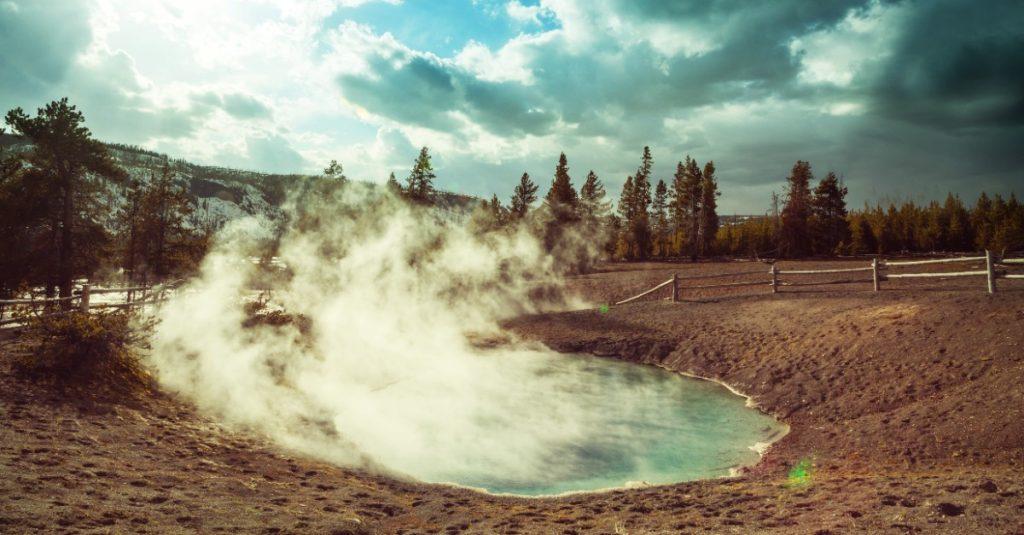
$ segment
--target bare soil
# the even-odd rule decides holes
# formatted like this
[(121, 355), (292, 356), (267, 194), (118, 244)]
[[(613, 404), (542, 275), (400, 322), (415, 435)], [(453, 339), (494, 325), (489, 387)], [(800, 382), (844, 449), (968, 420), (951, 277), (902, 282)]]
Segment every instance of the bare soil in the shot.
[[(1002, 281), (1000, 294), (984, 294), (984, 279), (972, 279), (884, 282), (882, 292), (874, 293), (869, 285), (786, 287), (773, 296), (768, 286), (684, 291), (685, 303), (666, 302), (662, 293), (645, 301), (610, 308), (519, 317), (506, 325), (515, 336), (542, 341), (555, 349), (623, 359), (720, 380), (751, 396), (757, 406), (790, 424), (791, 432), (771, 448), (760, 464), (739, 477), (630, 490), (535, 499), (490, 496), (463, 489), (398, 480), (390, 476), (334, 466), (283, 452), (250, 433), (225, 429), (197, 413), (188, 403), (163, 394), (122, 405), (84, 405), (12, 376), (9, 356), (20, 351), (17, 341), (4, 343), (0, 374), (0, 532), (124, 533), (227, 532), (276, 533), (928, 533), (1024, 533), (1024, 281)], [(657, 264), (608, 265), (600, 272), (571, 279), (570, 285), (595, 302), (609, 302), (638, 293), (671, 276), (763, 269), (767, 281), (767, 266), (759, 263)], [(792, 262), (781, 267), (862, 266), (858, 262)], [(790, 473), (803, 459), (811, 465), (810, 476), (791, 480)]]

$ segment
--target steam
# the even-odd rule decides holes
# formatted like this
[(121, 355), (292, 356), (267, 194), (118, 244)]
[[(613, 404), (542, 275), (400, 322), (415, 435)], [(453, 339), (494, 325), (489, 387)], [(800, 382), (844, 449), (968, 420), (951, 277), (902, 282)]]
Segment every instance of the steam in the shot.
[[(263, 244), (275, 237), (271, 225), (251, 218), (228, 226), (203, 264), (200, 276), (163, 307), (152, 343), (151, 363), (161, 383), (192, 398), (200, 407), (232, 423), (262, 432), (285, 447), (340, 464), (377, 467), (431, 481), (467, 481), (475, 473), (499, 474), (508, 484), (558, 476), (566, 468), (565, 455), (582, 444), (598, 442), (610, 431), (608, 418), (586, 409), (600, 393), (589, 391), (566, 360), (544, 347), (508, 340), (497, 325), (501, 319), (546, 308), (582, 305), (562, 299), (537, 300), (538, 289), (559, 284), (557, 267), (528, 230), (479, 233), (465, 219), (411, 207), (382, 191), (352, 184), (330, 195), (287, 207), (293, 221), (280, 236), (279, 258), (287, 268), (285, 276), (271, 277), (249, 258)], [(272, 304), (309, 322), (242, 327), (248, 316), (244, 303), (256, 284), (272, 286)]]

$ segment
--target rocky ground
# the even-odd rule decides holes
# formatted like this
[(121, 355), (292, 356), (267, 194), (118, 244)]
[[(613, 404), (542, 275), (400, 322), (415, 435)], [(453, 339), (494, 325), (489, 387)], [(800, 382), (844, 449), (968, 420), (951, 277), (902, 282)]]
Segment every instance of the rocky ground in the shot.
[[(1024, 533), (1024, 283), (1003, 282), (1002, 293), (984, 294), (982, 279), (961, 279), (950, 285), (936, 281), (883, 283), (883, 292), (873, 293), (870, 285), (785, 287), (773, 296), (767, 286), (683, 291), (684, 303), (669, 303), (656, 294), (648, 300), (607, 309), (528, 316), (509, 321), (506, 327), (520, 337), (539, 340), (557, 349), (615, 357), (721, 380), (752, 396), (758, 406), (790, 424), (791, 432), (772, 447), (760, 464), (740, 477), (649, 488), (543, 499), (496, 497), (461, 489), (396, 480), (388, 476), (341, 468), (280, 452), (254, 435), (224, 429), (196, 413), (187, 403), (162, 394), (126, 405), (83, 405), (12, 377), (9, 357), (0, 362), (0, 532), (132, 533), (203, 532), (310, 533), (850, 533)], [(593, 301), (611, 301), (632, 295), (678, 272), (683, 275), (764, 270), (763, 263), (613, 265), (569, 283)], [(2, 345), (5, 358), (20, 352), (17, 340)], [(788, 265), (850, 267), (851, 263), (801, 263)], [(739, 276), (717, 282), (752, 280), (760, 276)], [(795, 477), (795, 467), (809, 467), (804, 477)]]

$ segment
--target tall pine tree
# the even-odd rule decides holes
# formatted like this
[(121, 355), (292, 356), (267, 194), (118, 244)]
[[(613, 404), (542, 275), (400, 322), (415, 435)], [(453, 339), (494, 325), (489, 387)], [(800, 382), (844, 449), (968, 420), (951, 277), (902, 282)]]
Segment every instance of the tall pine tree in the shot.
[(717, 198), (719, 194), (713, 161), (709, 161), (704, 166), (701, 189), (700, 230), (700, 254), (708, 255), (713, 253), (719, 226), (719, 219), (717, 213)]
[(670, 254), (671, 244), (670, 226), (667, 212), (668, 200), (668, 188), (663, 180), (659, 180), (656, 187), (651, 207), (651, 214), (654, 219), (653, 242), (654, 255), (662, 258), (666, 257)]
[(434, 173), (428, 148), (423, 146), (415, 162), (407, 181), (406, 193), (408, 198), (417, 203), (422, 204), (430, 204), (433, 200), (435, 192), (433, 185), (433, 179), (437, 177)]
[(810, 165), (807, 161), (797, 161), (787, 179), (789, 186), (786, 203), (782, 211), (782, 225), (780, 237), (780, 255), (784, 257), (802, 257), (811, 253), (811, 239), (809, 225), (812, 201), (811, 196), (810, 183), (813, 177)]
[(23, 156), (28, 164), (39, 171), (51, 188), (53, 201), (50, 217), (54, 231), (53, 247), (56, 261), (51, 272), (55, 274), (54, 283), (59, 289), (60, 297), (71, 297), (73, 280), (78, 276), (85, 275), (98, 265), (102, 244), (108, 238), (105, 231), (96, 221), (100, 208), (98, 200), (103, 191), (96, 178), (103, 177), (118, 183), (125, 179), (125, 172), (115, 165), (103, 144), (93, 139), (80, 111), (65, 98), (50, 103), (38, 110), (36, 117), (30, 117), (20, 107), (7, 112), (6, 122), (14, 132), (28, 138), (33, 148)]
[(512, 218), (517, 219), (521, 219), (526, 216), (533, 202), (537, 200), (536, 194), (538, 187), (531, 180), (528, 173), (524, 172), (519, 183), (515, 188), (510, 202), (511, 206), (510, 210)]
[(833, 254), (837, 252), (841, 245), (848, 245), (850, 238), (850, 229), (847, 220), (847, 212), (845, 198), (848, 191), (846, 187), (841, 184), (834, 172), (829, 172), (826, 177), (821, 180), (813, 193), (811, 208), (811, 221), (812, 243), (813, 252), (817, 254)]

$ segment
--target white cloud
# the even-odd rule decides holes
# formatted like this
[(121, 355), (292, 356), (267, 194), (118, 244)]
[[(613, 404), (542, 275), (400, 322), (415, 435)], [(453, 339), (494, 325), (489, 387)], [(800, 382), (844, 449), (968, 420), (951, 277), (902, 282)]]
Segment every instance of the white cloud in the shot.
[(541, 24), (541, 15), (546, 15), (551, 13), (546, 8), (540, 5), (528, 6), (524, 5), (517, 0), (511, 0), (505, 5), (505, 9), (508, 16), (519, 23), (526, 24)]
[(843, 20), (833, 27), (819, 30), (792, 40), (789, 45), (791, 54), (799, 58), (802, 66), (798, 79), (806, 84), (829, 84), (840, 87), (850, 86), (856, 78), (871, 67), (884, 61), (888, 56), (892, 40), (899, 35), (898, 29), (903, 23), (909, 9), (903, 4), (882, 4), (877, 0), (873, 0), (867, 8), (851, 9)]
[(532, 85), (535, 80), (531, 65), (540, 47), (547, 45), (558, 35), (555, 31), (538, 34), (524, 34), (511, 39), (494, 53), (487, 46), (472, 40), (454, 57), (454, 64), (472, 73), (481, 80), (492, 82), (517, 82), (524, 85)]

